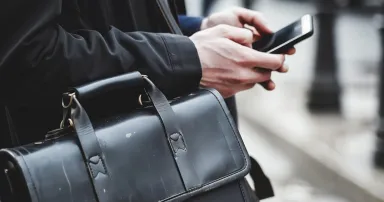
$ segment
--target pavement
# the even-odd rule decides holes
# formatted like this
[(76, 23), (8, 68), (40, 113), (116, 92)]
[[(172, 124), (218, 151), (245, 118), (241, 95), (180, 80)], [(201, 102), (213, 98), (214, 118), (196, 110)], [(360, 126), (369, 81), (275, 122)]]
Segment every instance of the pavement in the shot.
[[(343, 91), (342, 98), (342, 114), (312, 114), (306, 109), (307, 95), (313, 75), (317, 37), (316, 31), (312, 38), (296, 46), (297, 54), (288, 58), (287, 63), (290, 67), (290, 72), (284, 75), (280, 74), (272, 75), (277, 87), (274, 92), (267, 92), (259, 87), (250, 90), (237, 95), (240, 118), (240, 130), (250, 154), (256, 158), (271, 179), (276, 191), (276, 197), (264, 201), (269, 202), (377, 202), (384, 201), (384, 172), (376, 169), (372, 164), (372, 156), (375, 140), (374, 133), (377, 125), (378, 97), (378, 75), (380, 56), (381, 52), (377, 27), (377, 18), (372, 13), (358, 14), (345, 12), (338, 16), (336, 26), (337, 56), (339, 65), (338, 74)], [(260, 0), (254, 6), (255, 10), (263, 12), (269, 20), (269, 24), (273, 29), (277, 29), (299, 18), (305, 14), (315, 14), (316, 10), (312, 4), (303, 2), (293, 2), (286, 0)], [(218, 0), (212, 12), (222, 10), (234, 5), (240, 5), (240, 1), (234, 0)], [(200, 0), (187, 0), (188, 11), (190, 15), (200, 15)]]

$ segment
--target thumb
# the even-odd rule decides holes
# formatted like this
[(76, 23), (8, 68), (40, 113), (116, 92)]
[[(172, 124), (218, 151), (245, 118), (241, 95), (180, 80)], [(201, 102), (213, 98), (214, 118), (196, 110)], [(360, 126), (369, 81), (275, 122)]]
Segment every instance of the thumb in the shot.
[(254, 39), (253, 33), (251, 30), (244, 28), (240, 28), (232, 26), (226, 25), (218, 25), (216, 31), (217, 36), (226, 38), (231, 40), (235, 42), (243, 45), (252, 44), (253, 42), (253, 37)]

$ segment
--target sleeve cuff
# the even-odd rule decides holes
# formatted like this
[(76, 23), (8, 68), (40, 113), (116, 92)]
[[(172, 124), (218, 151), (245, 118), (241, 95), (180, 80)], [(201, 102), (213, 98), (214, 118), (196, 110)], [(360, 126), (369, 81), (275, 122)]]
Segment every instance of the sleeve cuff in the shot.
[(200, 31), (201, 26), (203, 19), (204, 18), (198, 17), (192, 17), (183, 15), (179, 15), (178, 18), (179, 18), (180, 26), (181, 29), (184, 35), (189, 36), (190, 36), (199, 31)]
[(172, 79), (175, 85), (180, 86), (175, 88), (179, 95), (181, 94), (190, 93), (198, 89), (199, 87), (202, 76), (202, 70), (200, 61), (197, 50), (194, 44), (188, 37), (184, 36), (168, 34), (162, 36), (164, 42), (167, 49), (172, 68), (174, 74)]

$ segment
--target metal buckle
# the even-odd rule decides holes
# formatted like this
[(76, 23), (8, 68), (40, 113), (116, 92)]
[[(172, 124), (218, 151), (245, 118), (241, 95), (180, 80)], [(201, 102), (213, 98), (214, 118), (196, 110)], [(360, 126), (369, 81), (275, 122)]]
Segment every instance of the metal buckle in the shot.
[[(72, 118), (71, 120), (70, 118), (66, 120), (68, 121), (70, 127), (73, 127), (74, 125), (73, 120), (72, 122)], [(65, 120), (62, 120), (60, 124), (60, 128), (63, 129), (65, 125)]]
[(73, 100), (76, 98), (76, 94), (74, 93), (70, 93), (69, 95), (68, 93), (69, 99), (68, 105), (67, 103), (66, 105), (63, 97), (62, 101), (63, 113), (63, 118), (61, 122), (60, 123), (60, 127), (62, 130), (65, 126), (65, 122), (67, 121), (68, 122), (70, 127), (73, 127), (73, 122), (70, 118), (66, 119), (66, 118), (68, 114), (70, 109), (69, 109), (72, 105), (73, 104)]
[(77, 96), (76, 95), (75, 93), (70, 93), (72, 94), (68, 94), (69, 98), (69, 103), (67, 105), (64, 103), (64, 99), (62, 99), (62, 107), (65, 109), (69, 108), (72, 104), (73, 103), (73, 99)]
[[(143, 103), (142, 96), (143, 98), (143, 94), (140, 94), (138, 98), (138, 102), (140, 106), (144, 106), (144, 104), (145, 100)], [(147, 79), (148, 79), (148, 75), (142, 75), (141, 74), (142, 78)], [(148, 99), (150, 102), (149, 98)]]

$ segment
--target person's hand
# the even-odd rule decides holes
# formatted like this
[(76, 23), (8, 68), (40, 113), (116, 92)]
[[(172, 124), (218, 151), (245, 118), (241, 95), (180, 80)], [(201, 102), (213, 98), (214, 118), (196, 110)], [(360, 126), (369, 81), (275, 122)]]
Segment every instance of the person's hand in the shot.
[[(204, 19), (201, 26), (201, 30), (203, 30), (214, 27), (218, 25), (222, 25), (223, 24), (241, 28), (245, 28), (249, 29), (253, 32), (254, 36), (254, 41), (256, 41), (263, 37), (263, 35), (270, 34), (274, 32), (268, 27), (265, 19), (261, 13), (256, 11), (251, 10), (239, 7), (235, 7), (228, 10), (212, 14), (212, 15)], [(268, 90), (273, 90), (275, 85), (271, 80), (260, 84)], [(293, 47), (282, 53), (290, 55), (294, 55), (296, 51)], [(288, 69), (282, 69), (278, 72), (284, 72)]]
[(272, 33), (272, 30), (267, 26), (267, 22), (261, 13), (259, 12), (239, 7), (235, 7), (233, 8), (219, 12), (213, 14), (204, 19), (201, 26), (201, 30), (203, 30), (214, 27), (218, 25), (222, 25), (223, 24), (232, 26), (242, 28), (246, 25), (248, 25), (255, 28), (258, 31), (254, 34), (256, 38), (260, 38), (264, 34), (268, 33)]
[[(200, 84), (205, 87), (215, 88), (226, 98), (234, 95), (238, 92), (252, 88), (255, 84), (269, 81), (271, 77), (271, 71), (277, 71), (286, 72), (287, 70), (283, 65), (285, 60), (285, 56), (280, 54), (270, 54), (259, 52), (250, 48), (253, 41), (253, 32), (244, 28), (239, 28), (227, 25), (219, 25), (214, 27), (198, 32), (190, 37), (197, 49), (202, 67), (203, 74)], [(267, 83), (266, 89), (274, 89), (274, 83)]]

